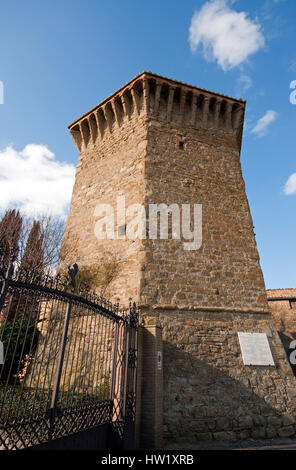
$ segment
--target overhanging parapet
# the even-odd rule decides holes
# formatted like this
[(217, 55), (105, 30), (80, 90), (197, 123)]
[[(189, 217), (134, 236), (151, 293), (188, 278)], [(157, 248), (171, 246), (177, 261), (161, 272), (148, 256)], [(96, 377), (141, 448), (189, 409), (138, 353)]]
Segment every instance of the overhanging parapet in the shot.
[(116, 92), (78, 119), (69, 125), (70, 133), (80, 153), (91, 144), (95, 144), (98, 139), (103, 140), (105, 135), (113, 132), (120, 127), (124, 121), (146, 115), (150, 118), (156, 118), (177, 125), (196, 128), (221, 130), (227, 133), (235, 135), (240, 145), (244, 117), (245, 101), (229, 97), (147, 72), (143, 72), (137, 76)]

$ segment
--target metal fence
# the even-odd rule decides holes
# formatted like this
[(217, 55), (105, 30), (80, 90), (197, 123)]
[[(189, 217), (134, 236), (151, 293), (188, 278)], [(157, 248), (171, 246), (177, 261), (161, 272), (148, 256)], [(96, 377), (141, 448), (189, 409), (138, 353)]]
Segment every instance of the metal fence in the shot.
[(78, 266), (71, 267), (67, 277), (38, 276), (13, 269), (13, 264), (6, 267), (0, 255), (0, 338), (4, 351), (4, 364), (0, 365), (0, 449), (21, 449), (36, 446), (53, 449), (58, 442), (71, 448), (71, 436), (76, 435), (75, 448), (82, 442), (91, 442), (89, 433), (104, 427), (100, 444), (94, 445), (103, 448), (132, 447), (135, 410), (138, 311), (135, 304), (130, 304), (128, 309), (119, 309), (118, 304), (113, 304), (75, 282)]

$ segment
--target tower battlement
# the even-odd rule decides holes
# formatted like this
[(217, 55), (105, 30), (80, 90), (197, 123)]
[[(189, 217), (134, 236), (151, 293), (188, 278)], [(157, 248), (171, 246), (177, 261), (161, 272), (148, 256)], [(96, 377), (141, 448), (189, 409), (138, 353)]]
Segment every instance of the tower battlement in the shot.
[(105, 136), (111, 134), (121, 127), (124, 120), (143, 115), (177, 126), (207, 130), (215, 129), (236, 137), (240, 145), (242, 132), (245, 102), (219, 94), (205, 90), (148, 72), (143, 72), (137, 76), (120, 89), (70, 125), (69, 130), (77, 147), (80, 152), (96, 143), (97, 139), (103, 140)]

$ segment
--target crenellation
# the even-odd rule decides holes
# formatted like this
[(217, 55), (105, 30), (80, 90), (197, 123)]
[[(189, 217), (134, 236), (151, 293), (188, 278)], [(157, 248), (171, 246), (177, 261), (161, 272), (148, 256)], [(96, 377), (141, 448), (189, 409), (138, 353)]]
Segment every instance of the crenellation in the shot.
[(162, 88), (162, 83), (156, 83), (156, 87), (154, 101), (154, 116), (157, 117), (158, 115), (159, 108), (160, 104), (160, 99)]
[(184, 118), (184, 113), (186, 97), (186, 90), (182, 89), (180, 91), (180, 102), (179, 117), (179, 121), (181, 126)]
[(114, 100), (116, 111), (118, 115), (118, 119), (119, 127), (122, 125), (124, 118), (124, 111), (121, 98), (118, 96), (117, 95), (114, 99)]
[(196, 113), (196, 117), (194, 125), (195, 128), (197, 128), (200, 126), (202, 126), (203, 120), (203, 110), (204, 94), (200, 93), (197, 94)]
[(91, 140), (93, 144), (95, 143), (98, 136), (98, 129), (96, 119), (94, 114), (91, 114), (88, 119), (90, 130), (91, 136)]
[(148, 117), (149, 113), (149, 92), (149, 82), (145, 75), (142, 80), (143, 88), (143, 96), (144, 108), (144, 112)]
[(102, 109), (103, 109), (103, 113), (107, 124), (107, 128), (110, 134), (112, 134), (113, 129), (113, 125), (115, 120), (114, 114), (110, 103), (109, 101)]
[(101, 139), (103, 139), (107, 125), (106, 121), (102, 108), (99, 108), (95, 114), (97, 124)]
[(225, 125), (227, 130), (233, 129), (232, 128), (232, 113), (233, 103), (232, 103), (228, 101), (226, 102), (225, 119)]
[(221, 127), (219, 126), (220, 122), (220, 115), (221, 105), (222, 101), (220, 100), (216, 100), (214, 115), (214, 121), (215, 127)]
[(130, 102), (127, 95), (127, 91), (125, 90), (120, 96), (121, 101), (124, 112), (124, 117), (125, 117), (129, 120), (131, 112), (131, 109)]
[(226, 129), (226, 113), (227, 103), (225, 99), (223, 99), (221, 100), (220, 115), (220, 121), (223, 128)]
[(141, 99), (137, 91), (136, 92), (136, 87), (131, 87), (130, 92), (131, 90), (131, 97), (132, 95), (134, 109), (136, 110), (137, 115), (140, 115), (141, 109)]
[(190, 125), (194, 127), (195, 125), (196, 116), (197, 112), (197, 105), (198, 95), (195, 93), (194, 92), (192, 96), (191, 107), (191, 114)]
[(77, 148), (79, 153), (81, 151), (82, 143), (81, 134), (80, 130), (79, 125), (72, 126), (74, 127), (70, 129), (70, 133)]
[(167, 105), (167, 119), (169, 123), (171, 120), (172, 112), (174, 97), (175, 89), (174, 87), (170, 87), (169, 90), (169, 95)]
[(107, 128), (110, 135), (116, 127), (120, 129), (125, 119), (129, 120), (142, 114), (148, 117), (154, 115), (154, 117), (181, 127), (185, 125), (203, 129), (217, 129), (224, 132), (234, 133), (239, 141), (241, 137), (244, 108), (244, 103), (234, 102), (216, 95), (197, 91), (186, 85), (171, 83), (159, 77), (148, 77), (144, 74), (135, 81), (104, 102), (79, 122), (74, 123), (71, 129), (71, 134), (79, 151), (86, 149), (89, 143), (94, 143), (98, 138), (103, 139)]
[(207, 126), (209, 115), (210, 98), (208, 96), (204, 95), (204, 98), (202, 104), (202, 120), (204, 127), (208, 127)]
[(80, 133), (81, 131), (83, 147), (86, 149), (90, 139), (90, 131), (89, 124), (87, 119), (84, 119), (80, 124)]
[(118, 128), (120, 127), (120, 117), (117, 106), (117, 103), (115, 99), (112, 99), (111, 102), (112, 109), (114, 116), (117, 129)]
[(240, 107), (236, 104), (234, 104), (232, 108), (232, 129), (236, 131), (241, 124), (241, 122), (243, 115), (243, 111), (241, 107)]

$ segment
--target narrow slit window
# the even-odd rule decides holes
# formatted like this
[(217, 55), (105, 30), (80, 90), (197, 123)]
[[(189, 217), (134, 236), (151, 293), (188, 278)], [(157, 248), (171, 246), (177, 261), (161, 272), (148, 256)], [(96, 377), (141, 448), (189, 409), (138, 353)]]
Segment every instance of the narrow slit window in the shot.
[(118, 227), (118, 236), (120, 237), (124, 237), (126, 234), (126, 225), (122, 225)]

